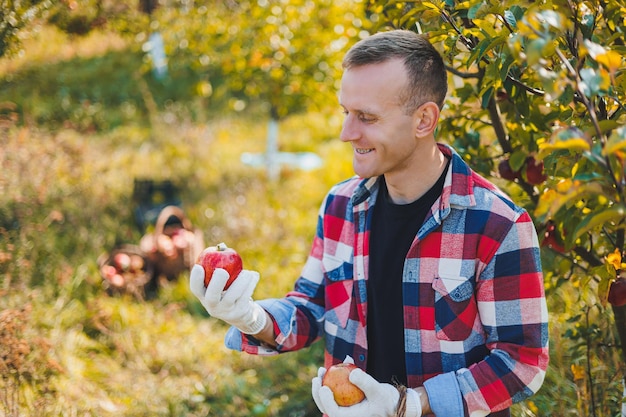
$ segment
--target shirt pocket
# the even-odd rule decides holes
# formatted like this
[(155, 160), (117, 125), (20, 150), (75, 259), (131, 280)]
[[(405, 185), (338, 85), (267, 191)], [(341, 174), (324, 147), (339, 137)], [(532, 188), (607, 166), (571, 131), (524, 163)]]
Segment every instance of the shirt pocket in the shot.
[(353, 267), (352, 263), (343, 261), (342, 259), (331, 256), (325, 255), (322, 261), (324, 266), (325, 286), (325, 320), (330, 322), (342, 328), (346, 328), (352, 311), (354, 311), (352, 304), (354, 303), (353, 292), (354, 281), (353, 280)]
[(457, 276), (439, 276), (434, 279), (432, 284), (435, 300), (434, 304), (435, 316), (435, 325), (436, 337), (441, 340), (452, 341), (461, 341), (467, 339), (471, 334), (477, 314), (477, 307), (474, 294), (474, 286), (471, 280), (465, 277)]

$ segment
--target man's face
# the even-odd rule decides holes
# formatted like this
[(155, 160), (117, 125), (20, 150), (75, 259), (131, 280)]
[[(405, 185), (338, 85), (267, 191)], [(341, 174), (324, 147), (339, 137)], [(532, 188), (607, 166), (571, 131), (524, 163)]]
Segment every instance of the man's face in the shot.
[(342, 141), (351, 143), (353, 148), (353, 165), (356, 174), (362, 177), (371, 177), (385, 174), (388, 178), (405, 173), (412, 164), (419, 160), (417, 149), (416, 127), (419, 122), (415, 112), (409, 116), (400, 100), (408, 87), (407, 75), (402, 60), (394, 59), (385, 62), (350, 68), (343, 73), (339, 101), (344, 111), (345, 117), (340, 137)]

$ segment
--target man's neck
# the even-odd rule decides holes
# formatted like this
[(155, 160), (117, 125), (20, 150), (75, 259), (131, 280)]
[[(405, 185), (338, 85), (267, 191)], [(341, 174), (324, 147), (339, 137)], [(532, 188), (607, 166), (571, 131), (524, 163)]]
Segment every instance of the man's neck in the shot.
[(410, 167), (401, 173), (384, 174), (390, 198), (394, 204), (407, 204), (417, 200), (427, 192), (435, 183), (439, 179), (447, 164), (447, 160), (444, 154), (443, 154), (435, 143), (434, 146), (425, 152), (421, 153), (419, 161), (414, 161)]

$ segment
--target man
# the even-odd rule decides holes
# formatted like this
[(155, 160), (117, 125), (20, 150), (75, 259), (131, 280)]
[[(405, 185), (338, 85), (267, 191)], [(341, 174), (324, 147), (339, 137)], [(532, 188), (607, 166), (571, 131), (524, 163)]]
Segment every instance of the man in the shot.
[[(203, 270), (196, 266), (191, 274), (191, 288), (210, 314), (233, 325), (226, 337), (228, 347), (256, 354), (271, 354), (304, 348), (323, 336), (325, 340), (325, 366), (312, 381), (312, 395), (320, 411), (331, 417), (406, 416), (509, 416), (509, 406), (534, 394), (542, 385), (548, 361), (547, 314), (536, 231), (528, 214), (486, 180), (475, 174), (452, 148), (437, 143), (434, 135), (447, 90), (446, 72), (440, 55), (425, 38), (407, 30), (379, 33), (355, 44), (345, 56), (339, 101), (345, 116), (340, 140), (352, 144), (355, 176), (333, 187), (322, 203), (312, 250), (293, 291), (283, 298), (253, 302), (251, 296), (259, 277), (257, 272), (244, 271), (226, 293), (221, 293), (228, 274), (218, 269), (207, 289), (202, 284)], [(360, 369), (351, 372), (350, 379), (365, 392), (366, 399), (352, 407), (338, 407), (329, 389), (320, 385), (327, 366), (343, 361), (349, 355)]]

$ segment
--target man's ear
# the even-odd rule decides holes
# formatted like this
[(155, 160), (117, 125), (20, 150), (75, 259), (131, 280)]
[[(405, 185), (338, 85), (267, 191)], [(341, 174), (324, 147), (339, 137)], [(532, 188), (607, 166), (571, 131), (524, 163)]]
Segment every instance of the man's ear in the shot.
[(436, 128), (437, 128), (440, 112), (438, 105), (433, 102), (427, 102), (418, 107), (415, 113), (416, 124), (415, 129), (415, 133), (416, 137), (421, 137), (433, 135)]

